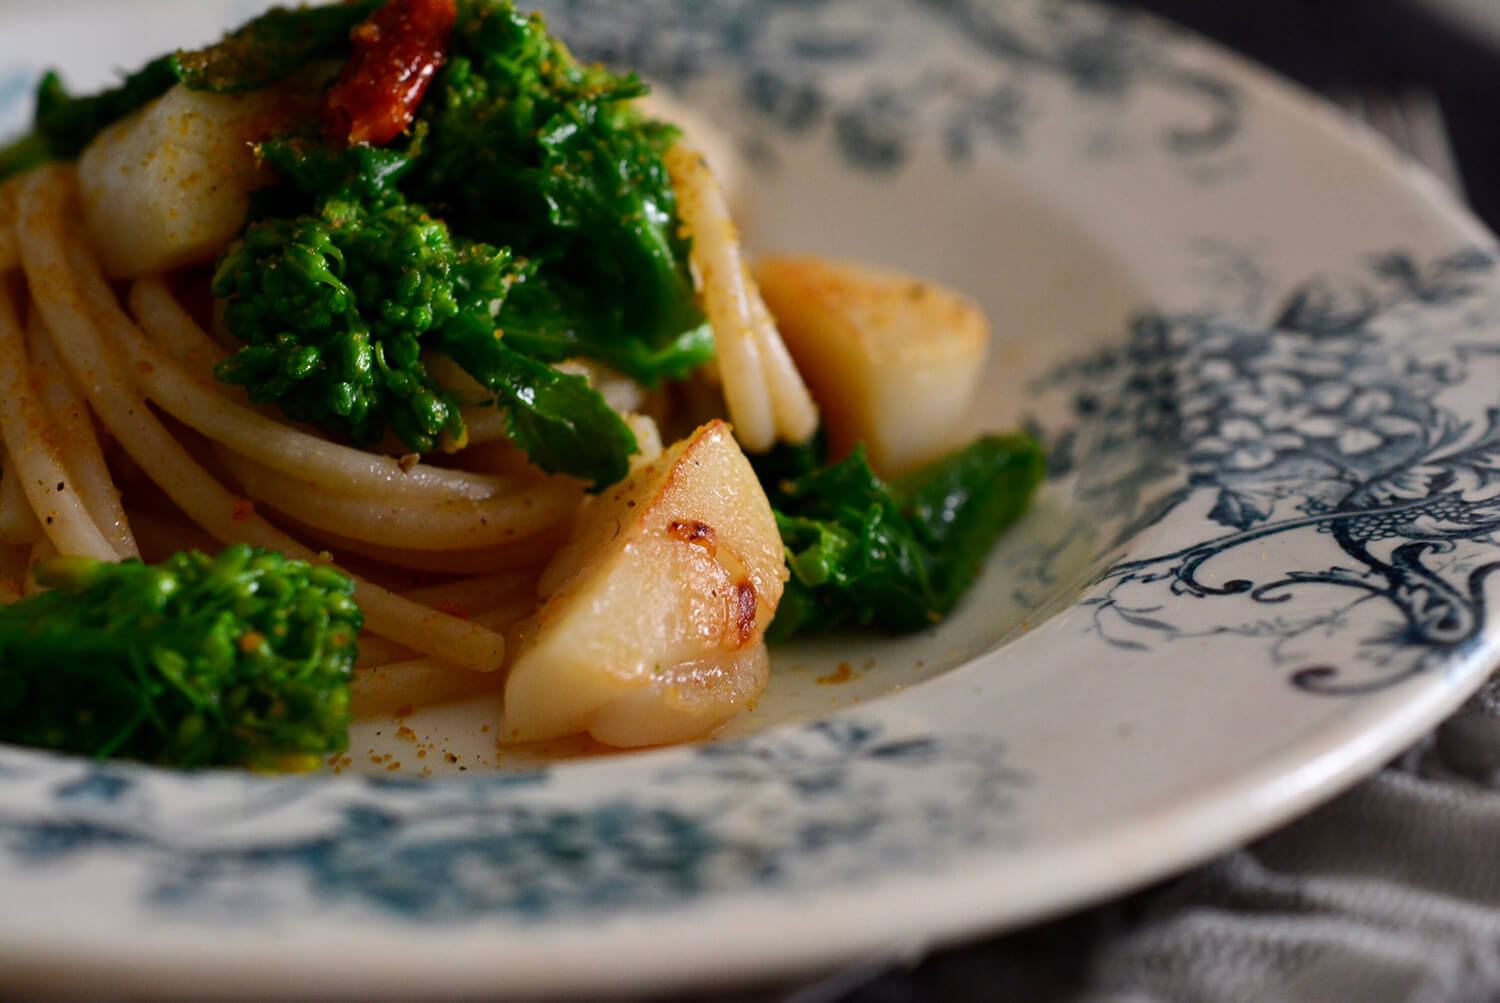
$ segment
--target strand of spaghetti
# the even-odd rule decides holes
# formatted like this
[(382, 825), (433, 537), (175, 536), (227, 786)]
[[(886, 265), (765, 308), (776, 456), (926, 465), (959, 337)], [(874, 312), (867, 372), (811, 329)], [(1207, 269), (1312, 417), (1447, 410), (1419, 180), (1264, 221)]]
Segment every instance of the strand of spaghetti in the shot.
[(748, 451), (765, 451), (775, 444), (776, 428), (771, 399), (763, 374), (763, 362), (753, 328), (750, 304), (743, 279), (747, 273), (729, 208), (702, 155), (680, 144), (667, 150), (664, 159), (678, 202), (678, 209), (685, 231), (692, 238), (691, 259), (702, 280), (703, 302), (713, 330), (715, 346), (727, 409), (737, 438)]
[[(182, 306), (162, 275), (149, 275), (132, 282), (127, 298), (131, 314), (145, 335), (159, 345), (179, 363), (194, 373), (209, 372), (230, 354), (213, 339)], [(252, 403), (245, 388), (214, 380), (211, 388), (226, 399), (292, 429), (323, 438), (316, 430), (287, 420), (274, 405)]]
[[(499, 685), (503, 678), (500, 674), (481, 674), (463, 671), (461, 667), (430, 658), (420, 658), (355, 670), (350, 685), (351, 709), (356, 718), (382, 714), (395, 714), (408, 707), (430, 706), (487, 691)], [(512, 625), (531, 612), (531, 604), (518, 604), (497, 609), (485, 614), (488, 621), (499, 629)]]
[(377, 636), (362, 636), (358, 643), (358, 654), (353, 667), (357, 670), (374, 668), (400, 661), (408, 661), (420, 657), (411, 649), (385, 638)]
[(513, 542), (552, 526), (578, 506), (584, 493), (580, 484), (558, 478), (518, 494), (481, 500), (461, 498), (420, 502), (387, 495), (371, 497), (323, 488), (312, 481), (291, 477), (228, 450), (220, 450), (219, 459), (257, 503), (264, 503), (315, 529), (335, 532), (353, 539), (409, 549), (442, 551), (470, 549)]
[[(511, 492), (513, 485), (508, 479), (421, 464), (405, 465), (394, 458), (347, 447), (295, 429), (226, 398), (209, 372), (188, 369), (143, 335), (119, 307), (107, 285), (83, 290), (94, 301), (108, 337), (136, 361), (132, 371), (143, 392), (170, 414), (213, 439), (256, 461), (325, 486), (352, 490), (397, 492), (405, 494), (483, 499)], [(152, 287), (146, 286), (141, 304), (159, 324), (173, 323), (167, 303), (152, 296)], [(192, 322), (183, 312), (176, 319)], [(167, 300), (173, 299), (163, 287)]]
[(74, 478), (62, 462), (61, 447), (42, 398), (37, 376), (28, 359), (12, 295), (5, 283), (0, 283), (0, 416), (0, 431), (16, 478), (45, 533), (61, 553), (107, 561), (119, 559), (115, 549), (94, 522), (74, 487)]
[[(161, 275), (149, 275), (132, 282), (128, 295), (131, 313), (147, 335), (160, 344), (176, 358), (205, 371), (227, 358), (228, 354), (210, 337), (183, 307)], [(222, 384), (223, 389), (236, 389), (227, 384)]]
[(747, 290), (752, 326), (763, 364), (763, 377), (767, 386), (775, 419), (777, 436), (783, 442), (800, 443), (809, 440), (817, 430), (819, 419), (818, 410), (810, 392), (780, 334), (752, 275), (747, 270), (742, 278)]
[(445, 703), (497, 689), (503, 681), (502, 675), (466, 672), (452, 665), (428, 658), (422, 658), (356, 670), (350, 680), (350, 710), (355, 719), (386, 715), (403, 715), (415, 707)]
[(58, 359), (39, 312), (33, 307), (27, 321), (27, 341), (40, 376), (46, 405), (51, 413), (61, 445), (61, 459), (73, 476), (73, 484), (90, 517), (120, 558), (139, 557), (140, 553), (114, 483), (103, 456), (91, 416), (80, 392)]
[[(153, 415), (97, 328), (93, 305), (82, 284), (109, 289), (88, 248), (76, 234), (77, 223), (63, 216), (73, 199), (72, 176), (66, 167), (53, 166), (32, 171), (22, 194), (20, 230), (23, 262), (32, 293), (45, 316), (60, 354), (89, 398), (91, 405), (122, 447), (183, 512), (221, 541), (247, 543), (281, 551), (297, 559), (318, 562), (320, 557), (255, 514), (236, 520), (237, 499), (207, 473)], [(356, 598), (365, 614), (366, 628), (423, 652), (482, 672), (497, 669), (503, 663), (504, 637), (495, 631), (412, 603), (368, 582), (356, 579)], [(69, 258), (77, 261), (85, 273), (75, 274)]]
[(409, 590), (402, 593), (405, 598), (433, 607), (451, 603), (466, 610), (476, 610), (522, 598), (535, 599), (537, 574), (527, 571), (511, 571), (502, 573), (469, 577), (451, 582)]
[[(152, 417), (143, 399), (137, 397), (134, 402), (127, 401), (111, 415), (108, 404), (95, 403), (120, 441), (153, 480), (196, 522), (220, 540), (249, 542), (315, 563), (321, 557), (257, 516), (243, 517), (234, 497), (195, 462), (183, 447)], [(474, 671), (491, 671), (503, 661), (504, 637), (479, 625), (412, 603), (356, 576), (356, 598), (366, 615), (366, 628), (417, 650), (455, 661)], [(104, 377), (114, 385), (128, 385), (127, 379), (117, 369), (105, 368)], [(130, 421), (133, 409), (140, 429), (117, 427), (118, 420)]]
[(194, 549), (210, 553), (219, 550), (219, 541), (200, 527), (179, 514), (142, 508), (137, 504), (132, 504), (128, 516), (145, 560), (160, 561), (174, 552)]
[(491, 572), (536, 568), (551, 558), (566, 538), (569, 522), (563, 522), (553, 529), (510, 543), (479, 549), (436, 551), (404, 549), (356, 540), (333, 531), (319, 530), (299, 524), (294, 525), (332, 550), (377, 561), (393, 567), (414, 571), (459, 575), (476, 575)]
[(0, 464), (4, 469), (4, 474), (0, 478), (0, 543), (29, 546), (41, 535), (41, 527), (20, 484), (20, 476), (0, 441)]
[[(401, 593), (405, 598), (499, 630), (506, 629), (520, 617), (516, 610), (531, 611), (538, 603), (536, 588), (537, 575), (533, 572), (511, 572), (497, 575), (476, 576), (445, 584), (416, 589)], [(417, 652), (386, 638), (368, 637), (360, 640), (355, 669), (372, 668), (417, 658)]]
[[(538, 604), (534, 590), (535, 575), (525, 577), (533, 587), (518, 594), (489, 594), (476, 592), (451, 603), (422, 603), (436, 608), (455, 607), (450, 612), (486, 627), (501, 631), (506, 630), (521, 618), (534, 610)], [(418, 652), (385, 638), (368, 637), (360, 639), (355, 668), (370, 668), (418, 658)], [(460, 666), (451, 666), (458, 671), (469, 671)]]

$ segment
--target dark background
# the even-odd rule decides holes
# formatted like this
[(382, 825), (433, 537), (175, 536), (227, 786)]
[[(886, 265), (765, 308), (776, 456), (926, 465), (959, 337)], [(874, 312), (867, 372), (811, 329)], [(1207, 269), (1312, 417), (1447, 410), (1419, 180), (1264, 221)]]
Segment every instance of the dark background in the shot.
[(1441, 104), (1470, 203), (1492, 230), (1500, 230), (1500, 52), (1426, 9), (1420, 0), (1109, 0), (1113, 5), (1146, 9), (1215, 40), (1312, 89), (1329, 94), (1374, 87), (1392, 90), (1415, 86), (1430, 88)]

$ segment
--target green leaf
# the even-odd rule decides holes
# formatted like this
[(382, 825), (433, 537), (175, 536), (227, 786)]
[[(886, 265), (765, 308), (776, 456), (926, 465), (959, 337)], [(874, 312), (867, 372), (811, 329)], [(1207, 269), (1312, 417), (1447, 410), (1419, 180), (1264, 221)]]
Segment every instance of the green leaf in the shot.
[(951, 610), (972, 584), (982, 563), (1002, 531), (1025, 514), (1032, 497), (1045, 476), (1047, 459), (1041, 445), (1028, 435), (1020, 434), (1004, 436), (986, 436), (899, 481), (893, 489), (916, 535), (930, 551), (929, 567), (943, 613)]
[(0, 149), (0, 180), (44, 163), (53, 157), (50, 146), (42, 136), (34, 132), (23, 135)]
[(816, 446), (781, 447), (755, 462), (774, 507), (792, 577), (767, 636), (772, 640), (855, 625), (901, 633), (929, 626), (949, 614), (971, 585), (1000, 532), (1023, 514), (1046, 469), (1043, 451), (1033, 439), (1017, 436), (986, 436), (891, 486), (878, 479), (860, 448), (839, 463), (816, 467)]
[(800, 635), (813, 634), (830, 628), (821, 623), (825, 614), (825, 605), (814, 586), (810, 586), (796, 576), (787, 582), (773, 619), (766, 631), (765, 637), (767, 642), (773, 644), (784, 642)]
[(32, 132), (0, 149), (0, 179), (52, 159), (70, 159), (78, 156), (102, 129), (161, 95), (175, 83), (170, 57), (160, 57), (126, 78), (119, 86), (91, 96), (75, 97), (69, 93), (56, 72), (46, 72), (38, 85)]
[(465, 314), (443, 329), (439, 343), (442, 350), (478, 381), (496, 393), (506, 410), (510, 436), (535, 464), (548, 472), (568, 474), (590, 482), (597, 489), (623, 478), (628, 471), (628, 459), (638, 448), (632, 431), (582, 376), (563, 373), (549, 365), (515, 351), (494, 335), (493, 327)]
[(820, 426), (813, 436), (803, 443), (779, 443), (763, 453), (747, 455), (773, 506), (779, 504), (789, 483), (812, 473), (822, 467), (827, 451), (827, 437), (825, 429)]
[(633, 335), (625, 329), (619, 298), (548, 279), (532, 270), (532, 274), (515, 286), (503, 304), (496, 321), (510, 347), (541, 361), (554, 362), (581, 356), (599, 361), (652, 388), (664, 380), (683, 379), (715, 356), (712, 327), (703, 320), (658, 343)]
[(168, 57), (171, 72), (190, 89), (226, 93), (259, 89), (290, 76), (315, 59), (340, 56), (348, 50), (350, 30), (370, 16), (385, 0), (355, 0), (322, 6), (290, 8), (276, 7), (257, 17), (213, 45), (198, 50), (180, 50)]
[(844, 460), (771, 487), (771, 494), (794, 582), (811, 592), (820, 607), (819, 614), (793, 626), (772, 624), (771, 639), (783, 639), (797, 629), (828, 630), (849, 625), (872, 626), (889, 631), (910, 631), (929, 625), (939, 616), (938, 600), (929, 583), (924, 548), (903, 517), (886, 485), (873, 473), (861, 447)]
[(256, 151), (261, 160), (276, 172), (280, 179), (294, 187), (304, 196), (354, 203), (369, 207), (382, 207), (403, 200), (397, 184), (413, 166), (420, 147), (420, 137), (416, 136), (401, 146), (375, 147), (367, 144), (345, 147), (326, 144), (313, 134), (279, 136), (260, 144)]
[(170, 57), (159, 57), (128, 77), (117, 87), (92, 96), (76, 97), (69, 94), (56, 73), (48, 72), (38, 86), (34, 130), (45, 139), (53, 157), (75, 158), (103, 128), (134, 111), (164, 93), (175, 81), (170, 65)]

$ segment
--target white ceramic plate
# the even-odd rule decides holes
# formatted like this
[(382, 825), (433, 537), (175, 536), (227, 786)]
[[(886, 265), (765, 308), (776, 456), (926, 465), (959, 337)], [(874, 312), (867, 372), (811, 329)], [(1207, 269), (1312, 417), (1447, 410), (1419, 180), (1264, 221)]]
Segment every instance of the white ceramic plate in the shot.
[[(555, 4), (555, 25), (585, 53), (643, 68), (724, 123), (753, 164), (748, 230), (759, 247), (845, 254), (918, 271), (974, 293), (999, 334), (977, 427), (1032, 422), (1051, 443), (1056, 470), (1033, 514), (1000, 544), (978, 592), (949, 625), (903, 641), (830, 640), (780, 652), (767, 696), (714, 744), (524, 769), (534, 761), (494, 749), (483, 703), (357, 730), (344, 775), (286, 778), (176, 773), (0, 749), (0, 968), (9, 983), (120, 993), (477, 993), (630, 992), (814, 970), (875, 950), (914, 950), (1043, 917), (1145, 883), (1270, 828), (1372, 770), (1456, 706), (1494, 662), (1493, 583), (1500, 515), (1500, 278), (1490, 236), (1436, 189), (1315, 105), (1218, 52), (1133, 17), (1057, 0), (795, 3), (574, 0)], [(85, 86), (170, 44), (198, 42), (248, 10), (245, 3), (158, 3), (93, 7), (81, 40), (75, 4), (3, 12), (0, 88), (7, 123), (21, 121), (24, 88), (41, 64), (57, 62)], [(465, 773), (422, 780), (426, 767)]]

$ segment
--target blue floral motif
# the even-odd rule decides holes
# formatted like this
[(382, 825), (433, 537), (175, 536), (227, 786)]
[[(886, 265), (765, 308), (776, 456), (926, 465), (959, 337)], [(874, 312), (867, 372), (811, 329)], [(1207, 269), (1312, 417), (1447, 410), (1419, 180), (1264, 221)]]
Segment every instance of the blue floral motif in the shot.
[[(797, 136), (825, 129), (848, 165), (876, 174), (901, 169), (916, 150), (934, 144), (954, 163), (970, 160), (983, 145), (1011, 152), (1023, 150), (1028, 124), (1040, 115), (1045, 90), (1064, 90), (1067, 99), (1097, 108), (1087, 142), (1097, 160), (1117, 155), (1130, 144), (1132, 130), (1109, 125), (1138, 99), (1168, 92), (1194, 111), (1152, 136), (1156, 149), (1193, 170), (1205, 156), (1223, 152), (1238, 135), (1244, 112), (1241, 91), (1223, 77), (1178, 64), (1164, 29), (1118, 10), (1043, 0), (789, 0), (703, 4), (697, 0), (642, 0), (627, 6), (607, 0), (541, 0), (555, 30), (579, 52), (684, 89), (732, 66), (744, 76), (739, 96), (760, 122)], [(1221, 175), (1208, 171), (1190, 176), (1210, 181)], [(954, 59), (956, 50), (980, 57), (973, 60)]]
[[(562, 792), (566, 780), (558, 770), (439, 783), (184, 775), (0, 749), (0, 767), (14, 796), (0, 807), (0, 845), (5, 859), (26, 869), (74, 867), (98, 856), (136, 868), (149, 905), (163, 916), (241, 925), (302, 903), (355, 903), (394, 917), (430, 923), (496, 918), (524, 921), (602, 919), (617, 911), (681, 906), (706, 895), (771, 888), (813, 889), (936, 862), (965, 847), (1015, 845), (1014, 795), (1025, 783), (994, 739), (972, 736), (892, 735), (884, 726), (832, 718), (800, 730), (697, 748), (647, 772), (637, 794)], [(223, 809), (193, 807), (185, 817), (170, 807), (211, 791)]]
[[(1106, 575), (1104, 592), (1091, 600), (1098, 634), (1119, 647), (1142, 648), (1149, 633), (1177, 637), (1229, 632), (1274, 638), (1278, 647), (1309, 631), (1332, 629), (1355, 604), (1379, 598), (1400, 614), (1400, 626), (1365, 643), (1366, 657), (1385, 669), (1374, 677), (1344, 684), (1329, 666), (1301, 667), (1292, 675), (1297, 684), (1318, 692), (1343, 693), (1391, 684), (1428, 664), (1422, 655), (1461, 648), (1476, 640), (1484, 622), (1483, 584), (1500, 564), (1500, 407), (1470, 421), (1444, 406), (1444, 391), (1480, 377), (1479, 364), (1492, 364), (1497, 351), (1477, 334), (1495, 315), (1492, 254), (1467, 250), (1425, 265), (1400, 252), (1376, 256), (1366, 277), (1319, 277), (1293, 290), (1267, 324), (1253, 325), (1215, 314), (1147, 315), (1136, 319), (1123, 346), (1114, 346), (1062, 367), (1040, 389), (1071, 388), (1078, 427), (1054, 440), (1056, 473), (1075, 473), (1083, 500), (1131, 509), (1115, 540), (1124, 543), (1167, 510), (1198, 503), (1222, 533), (1167, 553), (1120, 562)], [(1212, 580), (1204, 566), (1236, 548), (1298, 530), (1328, 535), (1352, 565), (1274, 571), (1263, 579)], [(1150, 594), (1158, 590), (1194, 598), (1246, 596), (1257, 606), (1245, 621), (1179, 629)], [(1295, 591), (1316, 585), (1348, 590), (1351, 602), (1298, 620), (1277, 610)], [(1410, 329), (1412, 311), (1424, 311), (1428, 328)]]

